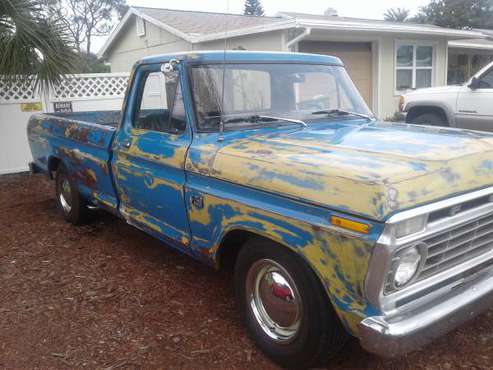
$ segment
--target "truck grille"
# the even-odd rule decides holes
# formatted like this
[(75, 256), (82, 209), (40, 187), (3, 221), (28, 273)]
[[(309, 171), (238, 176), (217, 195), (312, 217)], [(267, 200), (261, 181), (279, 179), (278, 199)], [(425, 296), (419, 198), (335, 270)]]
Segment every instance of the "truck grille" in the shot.
[(491, 214), (468, 222), (424, 240), (428, 247), (428, 255), (418, 280), (420, 280), (457, 265), (463, 262), (487, 252), (493, 249), (493, 215)]

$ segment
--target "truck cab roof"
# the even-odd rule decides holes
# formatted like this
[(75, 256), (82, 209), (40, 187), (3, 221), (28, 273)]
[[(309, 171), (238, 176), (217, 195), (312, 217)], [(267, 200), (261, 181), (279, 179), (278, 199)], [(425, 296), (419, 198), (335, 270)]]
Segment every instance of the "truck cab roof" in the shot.
[(139, 60), (136, 64), (146, 64), (163, 63), (173, 59), (183, 60), (191, 62), (220, 62), (224, 61), (229, 62), (269, 62), (292, 63), (300, 63), (325, 64), (343, 66), (342, 61), (336, 57), (316, 54), (302, 53), (278, 52), (246, 51), (227, 51), (219, 50), (217, 51), (193, 51), (180, 53), (164, 54), (146, 57)]

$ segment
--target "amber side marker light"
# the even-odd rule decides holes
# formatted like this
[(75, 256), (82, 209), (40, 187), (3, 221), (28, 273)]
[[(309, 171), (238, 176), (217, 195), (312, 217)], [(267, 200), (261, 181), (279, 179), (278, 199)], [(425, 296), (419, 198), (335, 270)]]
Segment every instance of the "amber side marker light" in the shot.
[(369, 233), (370, 226), (367, 224), (354, 221), (344, 218), (336, 216), (331, 216), (330, 220), (332, 224), (338, 227), (353, 231), (360, 233), (367, 234)]

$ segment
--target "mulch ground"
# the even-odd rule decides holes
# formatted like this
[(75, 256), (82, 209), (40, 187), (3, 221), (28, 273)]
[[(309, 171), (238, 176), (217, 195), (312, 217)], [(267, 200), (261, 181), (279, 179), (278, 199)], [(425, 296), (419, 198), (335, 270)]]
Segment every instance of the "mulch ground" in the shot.
[[(98, 214), (88, 226), (74, 227), (62, 221), (55, 206), (52, 183), (43, 176), (22, 175), (0, 176), (0, 368), (11, 369), (83, 368), (92, 369), (249, 369), (253, 368), (274, 369), (275, 365), (259, 352), (247, 336), (241, 324), (234, 304), (230, 273), (214, 271), (179, 253), (110, 215)], [(397, 360), (383, 360), (364, 352), (356, 340), (350, 341), (341, 354), (331, 362), (331, 369), (365, 368), (378, 369), (414, 369), (493, 368), (493, 310), (422, 350)]]

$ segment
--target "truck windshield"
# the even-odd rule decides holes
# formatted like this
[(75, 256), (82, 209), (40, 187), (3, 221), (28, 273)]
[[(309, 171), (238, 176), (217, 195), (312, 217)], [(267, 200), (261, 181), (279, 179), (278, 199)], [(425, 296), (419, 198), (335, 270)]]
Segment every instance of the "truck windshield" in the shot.
[[(212, 131), (218, 130), (221, 119), (227, 129), (236, 129), (248, 126), (258, 126), (288, 124), (294, 124), (292, 120), (312, 120), (321, 118), (320, 112), (327, 112), (324, 118), (345, 119), (356, 119), (358, 115), (346, 114), (331, 114), (331, 112), (348, 112), (368, 116), (372, 115), (370, 111), (343, 67), (328, 65), (266, 63), (262, 64), (226, 64), (219, 63), (193, 66), (191, 74), (192, 80), (192, 89), (199, 130)], [(251, 119), (263, 116), (276, 117), (285, 119)]]

